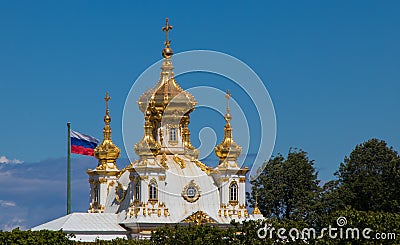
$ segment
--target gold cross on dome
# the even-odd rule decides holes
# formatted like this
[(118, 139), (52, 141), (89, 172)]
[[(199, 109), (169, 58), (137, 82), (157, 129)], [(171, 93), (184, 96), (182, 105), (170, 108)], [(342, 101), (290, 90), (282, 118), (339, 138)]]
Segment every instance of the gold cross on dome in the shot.
[(106, 102), (106, 110), (108, 110), (108, 103), (111, 98), (108, 93), (108, 92), (107, 90), (106, 95), (104, 99)]
[(169, 20), (170, 19), (166, 18), (166, 24), (163, 28), (162, 26), (162, 31), (165, 31), (166, 33), (166, 39), (165, 43), (164, 43), (166, 47), (169, 47), (170, 45), (170, 40), (168, 40), (168, 34), (171, 29), (172, 31), (173, 26), (169, 25)]
[(231, 97), (230, 91), (228, 90), (226, 90), (226, 94), (225, 97), (227, 100), (227, 107), (229, 110), (229, 101)]

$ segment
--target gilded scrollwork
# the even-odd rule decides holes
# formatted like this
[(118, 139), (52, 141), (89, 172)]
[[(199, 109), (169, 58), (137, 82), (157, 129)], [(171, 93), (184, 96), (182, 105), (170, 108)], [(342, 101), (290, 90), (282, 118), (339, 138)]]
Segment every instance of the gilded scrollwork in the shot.
[(161, 157), (161, 159), (160, 163), (163, 168), (164, 166), (164, 169), (168, 170), (169, 168), (167, 163), (167, 159), (165, 151)]
[(209, 175), (212, 170), (212, 168), (206, 165), (200, 161), (196, 159), (195, 159), (191, 162), (194, 162), (196, 165), (198, 167), (208, 175)]
[(189, 223), (194, 223), (197, 225), (208, 223), (215, 223), (217, 222), (204, 212), (200, 210), (196, 212), (184, 219), (182, 222)]
[(124, 199), (126, 195), (126, 189), (125, 191), (121, 183), (117, 182), (118, 183), (116, 187), (115, 188), (115, 198), (117, 201), (117, 202), (121, 203)]
[(175, 155), (174, 155), (173, 159), (182, 169), (186, 167), (186, 163), (185, 163), (184, 159), (180, 158), (177, 154)]

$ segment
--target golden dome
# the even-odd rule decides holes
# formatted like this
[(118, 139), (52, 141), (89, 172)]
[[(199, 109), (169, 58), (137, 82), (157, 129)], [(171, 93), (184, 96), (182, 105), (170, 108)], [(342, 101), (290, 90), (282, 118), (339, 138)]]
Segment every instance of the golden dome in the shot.
[[(171, 60), (173, 53), (172, 49), (170, 47), (170, 40), (168, 40), (168, 34), (172, 27), (169, 22), (167, 17), (165, 26), (161, 29), (166, 32), (166, 40), (164, 43), (165, 47), (162, 53), (164, 60), (162, 64), (160, 78), (157, 84), (151, 89), (142, 94), (138, 101), (139, 109), (144, 113), (149, 110), (156, 113), (160, 116), (164, 114), (177, 113), (181, 116), (192, 111), (197, 103), (195, 100), (193, 95), (185, 91), (179, 86), (174, 77), (173, 67)], [(169, 112), (165, 113), (167, 106)], [(148, 103), (152, 101), (152, 104)]]
[(217, 146), (215, 148), (215, 152), (217, 156), (220, 160), (220, 163), (227, 161), (225, 160), (232, 161), (236, 161), (239, 156), (240, 156), (242, 149), (233, 139), (232, 134), (232, 128), (230, 124), (230, 121), (232, 118), (229, 107), (229, 100), (231, 96), (228, 90), (226, 94), (227, 102), (227, 106), (226, 111), (227, 109), (225, 116), (226, 124), (224, 128), (224, 138), (222, 142)]
[(116, 159), (118, 159), (120, 155), (120, 148), (115, 145), (112, 141), (111, 136), (112, 131), (110, 126), (111, 118), (109, 114), (108, 102), (111, 98), (109, 96), (107, 91), (105, 99), (106, 103), (106, 114), (104, 117), (105, 126), (103, 130), (103, 140), (94, 150), (94, 157), (95, 157), (99, 160), (98, 169), (106, 169), (108, 163), (112, 163), (111, 168), (117, 168), (116, 165)]
[[(172, 62), (169, 58), (165, 58), (161, 67), (161, 71), (160, 78), (158, 82), (152, 89), (148, 90), (140, 96), (138, 101), (139, 109), (144, 113), (149, 109), (155, 110), (162, 115), (163, 115), (167, 107), (169, 112), (164, 114), (168, 114), (173, 111), (178, 110), (178, 113), (182, 115), (188, 112), (192, 111), (197, 103), (193, 95), (183, 90), (176, 81), (174, 77)], [(151, 101), (154, 104), (150, 104)]]

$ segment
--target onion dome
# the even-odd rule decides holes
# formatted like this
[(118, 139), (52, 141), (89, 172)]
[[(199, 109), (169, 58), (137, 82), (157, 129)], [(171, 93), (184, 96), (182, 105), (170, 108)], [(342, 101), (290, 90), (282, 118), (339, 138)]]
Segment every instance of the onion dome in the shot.
[(108, 103), (111, 98), (109, 96), (107, 91), (105, 99), (106, 107), (106, 114), (104, 117), (105, 126), (103, 130), (103, 140), (94, 150), (94, 157), (98, 159), (99, 163), (97, 169), (101, 170), (105, 170), (108, 168), (117, 169), (116, 163), (116, 159), (118, 159), (120, 155), (120, 148), (115, 145), (112, 141), (111, 136), (112, 131), (110, 126), (111, 118), (109, 112)]
[(228, 90), (226, 94), (227, 104), (226, 112), (225, 116), (226, 124), (224, 128), (224, 138), (222, 142), (217, 146), (215, 148), (215, 152), (217, 156), (220, 160), (220, 163), (227, 161), (236, 161), (239, 156), (240, 156), (242, 149), (233, 139), (232, 134), (232, 128), (230, 124), (230, 120), (232, 119), (231, 113), (230, 115), (229, 100), (231, 96), (231, 95)]
[[(171, 59), (173, 52), (170, 46), (170, 40), (168, 40), (168, 34), (172, 27), (166, 18), (166, 26), (161, 29), (166, 32), (166, 40), (164, 43), (165, 47), (163, 50), (162, 54), (164, 58), (161, 68), (160, 78), (157, 84), (151, 89), (142, 94), (138, 101), (139, 108), (144, 114), (149, 109), (151, 111), (155, 111), (160, 115), (169, 115), (178, 113), (181, 116), (192, 111), (197, 103), (193, 95), (185, 91), (179, 86), (174, 77), (173, 68)], [(152, 105), (148, 104), (151, 100), (154, 104)], [(164, 113), (167, 107), (168, 113)]]

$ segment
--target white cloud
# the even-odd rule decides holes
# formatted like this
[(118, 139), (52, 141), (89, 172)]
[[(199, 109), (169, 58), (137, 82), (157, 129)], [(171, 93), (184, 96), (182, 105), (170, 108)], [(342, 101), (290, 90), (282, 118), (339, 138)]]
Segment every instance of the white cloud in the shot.
[(13, 218), (13, 219), (8, 221), (7, 223), (3, 224), (1, 229), (0, 230), (9, 231), (13, 230), (14, 229), (19, 227), (20, 230), (26, 230), (26, 227), (24, 223), (25, 223), (25, 219), (19, 218)]
[(14, 164), (19, 164), (23, 163), (23, 161), (16, 159), (9, 159), (5, 156), (0, 156), (0, 163), (9, 164), (7, 163)]
[(16, 203), (11, 201), (4, 200), (0, 200), (0, 207), (15, 207), (16, 205)]

